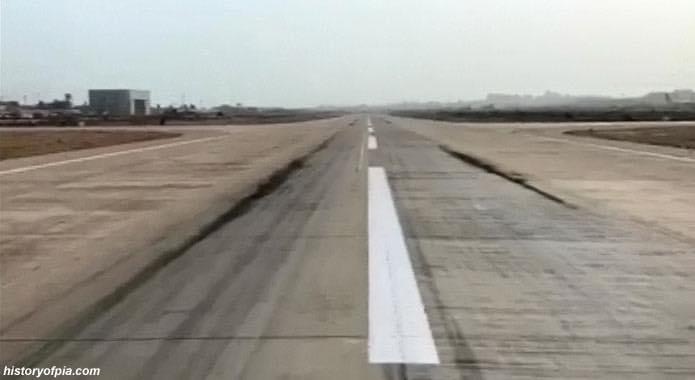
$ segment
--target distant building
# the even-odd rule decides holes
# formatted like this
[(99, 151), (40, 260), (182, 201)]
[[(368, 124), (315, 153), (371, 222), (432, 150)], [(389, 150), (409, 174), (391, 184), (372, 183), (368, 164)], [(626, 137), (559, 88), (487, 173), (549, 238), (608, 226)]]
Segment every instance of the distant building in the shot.
[(663, 104), (678, 103), (695, 103), (695, 91), (688, 89), (680, 89), (669, 92), (653, 92), (649, 93), (641, 98), (645, 101), (649, 103)]
[(679, 103), (695, 103), (695, 91), (688, 89), (680, 89), (672, 92), (671, 97), (672, 101)]
[(39, 101), (36, 106), (36, 108), (44, 109), (57, 110), (70, 110), (72, 107), (72, 95), (66, 92), (64, 100), (58, 100), (56, 99), (51, 102), (47, 103), (43, 101)]
[(99, 114), (106, 114), (114, 116), (147, 115), (150, 114), (150, 92), (143, 90), (119, 89), (95, 89), (89, 91), (89, 105), (91, 110)]

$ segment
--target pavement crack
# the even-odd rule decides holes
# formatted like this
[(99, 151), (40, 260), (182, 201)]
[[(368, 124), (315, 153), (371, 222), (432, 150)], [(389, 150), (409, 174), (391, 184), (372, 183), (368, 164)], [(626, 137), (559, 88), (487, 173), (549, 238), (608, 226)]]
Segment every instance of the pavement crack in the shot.
[(533, 185), (528, 183), (527, 179), (518, 173), (508, 173), (500, 169), (493, 164), (478, 157), (455, 150), (445, 145), (439, 145), (440, 149), (451, 156), (459, 160), (509, 181), (534, 192), (542, 196), (547, 199), (571, 209), (577, 209), (578, 207), (553, 194), (547, 192)]

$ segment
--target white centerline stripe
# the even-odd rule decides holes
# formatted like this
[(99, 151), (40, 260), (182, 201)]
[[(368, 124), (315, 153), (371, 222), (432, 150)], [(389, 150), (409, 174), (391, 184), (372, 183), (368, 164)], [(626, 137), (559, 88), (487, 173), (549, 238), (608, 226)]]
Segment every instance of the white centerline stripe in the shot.
[(370, 117), (368, 115), (367, 120), (367, 126), (371, 127), (372, 126), (372, 122)]
[(39, 169), (73, 163), (93, 160), (97, 159), (117, 156), (132, 153), (161, 149), (184, 145), (229, 137), (229, 135), (224, 135), (222, 136), (215, 136), (190, 140), (181, 141), (173, 143), (163, 144), (132, 149), (95, 155), (59, 161), (11, 169), (0, 171), (0, 175), (19, 173)]
[(372, 135), (371, 135), (369, 136), (368, 137), (368, 147), (370, 150), (374, 150), (378, 149), (378, 143), (376, 137)]
[(360, 153), (358, 163), (356, 169), (356, 171), (360, 171), (364, 160), (365, 144), (365, 134), (363, 131), (361, 141)]
[(368, 167), (368, 226), (369, 274), (369, 362), (374, 363), (394, 363), (439, 364), (439, 359), (425, 311), (418, 288), (384, 168), (380, 167)]
[(601, 149), (621, 152), (641, 155), (674, 160), (686, 162), (695, 162), (695, 159), (686, 157), (670, 155), (638, 150), (629, 149), (625, 148), (621, 148), (613, 146), (589, 143), (582, 142), (566, 139), (557, 138), (549, 137), (539, 137), (544, 140), (563, 142), (578, 145), (592, 147)]
[(372, 127), (368, 127), (368, 130), (370, 134), (373, 134), (374, 132), (374, 128)]

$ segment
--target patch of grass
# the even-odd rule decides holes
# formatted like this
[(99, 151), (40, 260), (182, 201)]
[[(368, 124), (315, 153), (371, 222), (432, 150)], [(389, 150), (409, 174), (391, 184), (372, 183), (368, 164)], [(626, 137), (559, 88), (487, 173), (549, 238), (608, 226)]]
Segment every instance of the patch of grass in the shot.
[(51, 131), (41, 130), (18, 130), (16, 131), (0, 131), (0, 160), (40, 155), (82, 149), (94, 148), (127, 143), (145, 141), (157, 139), (179, 137), (180, 133), (174, 133), (155, 131), (114, 131), (80, 130)]
[(695, 120), (695, 107), (685, 106), (681, 108), (654, 110), (644, 108), (606, 109), (576, 109), (554, 108), (504, 109), (444, 109), (422, 110), (392, 111), (392, 115), (405, 117), (457, 122), (495, 123), (500, 122), (592, 122), (596, 121), (615, 122), (640, 121), (690, 121)]
[(695, 125), (672, 125), (674, 126), (654, 127), (647, 127), (623, 129), (594, 129), (566, 131), (565, 134), (590, 137), (655, 145), (668, 146), (686, 149), (695, 149)]

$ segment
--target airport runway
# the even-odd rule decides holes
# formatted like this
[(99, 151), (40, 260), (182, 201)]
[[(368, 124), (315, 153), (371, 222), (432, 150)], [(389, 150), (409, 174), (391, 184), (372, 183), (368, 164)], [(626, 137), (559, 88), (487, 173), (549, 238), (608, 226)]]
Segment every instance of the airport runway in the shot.
[(89, 313), (98, 300), (123, 292), (120, 287), (143, 272), (178, 254), (222, 219), (229, 219), (227, 213), (274, 176), (282, 174), (290, 164), (315, 150), (350, 120), (341, 118), (316, 122), (267, 126), (229, 126), (170, 129), (184, 134), (179, 138), (117, 145), (0, 161), (0, 292), (0, 362), (16, 361), (33, 344), (5, 344), (4, 339), (43, 337), (67, 324), (77, 324), (76, 316)]
[(48, 350), (33, 358), (32, 366), (101, 367), (101, 379), (272, 379), (502, 379), (569, 378), (680, 379), (695, 378), (695, 250), (692, 243), (619, 216), (608, 218), (587, 208), (560, 203), (458, 159), (440, 149), (439, 144), (398, 125), (398, 120), (373, 115), (341, 129), (325, 148), (315, 153), (273, 193), (255, 200), (244, 213), (215, 230), (112, 307), (95, 317), (73, 336), (50, 336)]

